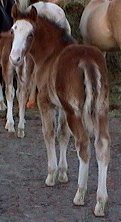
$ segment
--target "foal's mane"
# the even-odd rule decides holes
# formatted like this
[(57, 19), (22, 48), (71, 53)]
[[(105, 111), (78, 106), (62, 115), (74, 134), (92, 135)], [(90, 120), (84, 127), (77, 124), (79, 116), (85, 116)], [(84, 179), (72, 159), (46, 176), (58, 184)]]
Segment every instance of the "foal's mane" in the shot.
[(77, 41), (72, 37), (72, 36), (68, 34), (65, 28), (60, 25), (60, 23), (58, 23), (52, 18), (53, 19), (48, 18), (44, 15), (38, 15), (38, 22), (41, 21), (40, 23), (42, 24), (42, 23), (48, 26), (48, 25), (54, 28), (54, 31), (58, 31), (57, 32), (60, 36), (63, 42), (64, 41), (66, 43), (73, 43)]
[[(55, 21), (54, 22), (54, 18), (51, 19), (46, 17), (46, 16), (42, 14), (43, 15), (37, 15), (37, 19), (35, 23), (35, 24), (37, 27), (37, 28), (41, 30), (42, 25), (44, 27), (45, 27), (46, 30), (48, 28), (49, 30), (49, 27), (53, 27), (53, 31), (55, 31), (61, 38), (63, 42), (68, 43), (73, 43), (77, 41), (72, 37), (72, 36), (68, 34), (65, 28), (60, 25), (60, 24)], [(23, 19), (27, 20), (34, 25), (33, 21), (29, 17), (29, 15), (28, 17), (29, 13), (24, 11), (21, 11), (19, 15), (18, 19)], [(50, 34), (51, 36), (51, 33)]]

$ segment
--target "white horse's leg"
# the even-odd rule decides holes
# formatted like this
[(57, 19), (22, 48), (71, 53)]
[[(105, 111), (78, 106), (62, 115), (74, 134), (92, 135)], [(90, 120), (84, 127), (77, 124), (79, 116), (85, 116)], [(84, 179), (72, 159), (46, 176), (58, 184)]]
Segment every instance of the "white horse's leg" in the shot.
[(3, 109), (3, 112), (6, 108), (6, 106), (4, 102), (4, 98), (2, 89), (2, 85), (0, 83), (0, 110), (2, 111)]
[(58, 125), (58, 135), (60, 150), (60, 156), (58, 169), (59, 171), (58, 178), (60, 182), (68, 182), (67, 169), (68, 167), (66, 158), (67, 146), (69, 141), (70, 135), (69, 129), (67, 123), (66, 119), (65, 114), (62, 110), (59, 110)]
[[(106, 117), (100, 119), (99, 127), (101, 125), (102, 129), (99, 129), (99, 132), (96, 136), (95, 141), (96, 155), (98, 164), (98, 181), (97, 198), (97, 202), (95, 207), (95, 211), (94, 212), (96, 216), (104, 216), (104, 212), (105, 206), (106, 203), (108, 198), (106, 182), (107, 178), (107, 172), (110, 156), (109, 142), (110, 140), (107, 127), (108, 124), (107, 123)], [(101, 124), (102, 122), (104, 124)]]
[[(48, 164), (48, 175), (45, 182), (48, 186), (52, 186), (55, 185), (56, 178), (57, 174), (57, 160), (55, 146), (55, 132), (54, 128), (55, 124), (55, 112), (54, 108), (50, 103), (49, 105), (48, 97), (47, 99), (44, 95), (42, 98), (42, 91), (37, 97), (37, 101), (41, 116), (42, 122), (42, 129), (46, 146), (47, 150)], [(45, 89), (44, 91), (46, 92), (47, 90)]]

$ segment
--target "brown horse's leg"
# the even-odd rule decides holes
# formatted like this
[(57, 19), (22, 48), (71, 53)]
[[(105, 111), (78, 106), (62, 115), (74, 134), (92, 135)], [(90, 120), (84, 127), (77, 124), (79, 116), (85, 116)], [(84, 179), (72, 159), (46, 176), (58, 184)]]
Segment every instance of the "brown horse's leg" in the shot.
[(58, 135), (60, 150), (60, 151), (59, 168), (58, 166), (59, 170), (58, 178), (60, 182), (68, 182), (67, 169), (68, 167), (66, 158), (67, 146), (69, 141), (70, 135), (69, 129), (67, 123), (66, 117), (64, 111), (60, 110), (59, 109), (58, 125)]
[(47, 90), (45, 89), (44, 88), (43, 92), (40, 92), (37, 97), (37, 103), (40, 111), (42, 123), (42, 129), (46, 146), (47, 150), (48, 164), (48, 174), (47, 178), (45, 182), (48, 186), (52, 186), (56, 184), (55, 183), (57, 172), (57, 160), (55, 146), (55, 128), (54, 130), (55, 124), (55, 119), (56, 121), (55, 114), (55, 110), (51, 103), (50, 103), (48, 99), (44, 93), (45, 91), (45, 94)]
[(68, 124), (73, 135), (74, 135), (75, 139), (75, 145), (76, 147), (79, 160), (79, 168), (78, 185), (78, 189), (74, 199), (74, 204), (77, 205), (84, 205), (84, 201), (85, 193), (87, 189), (88, 170), (89, 166), (90, 153), (89, 150), (89, 139), (83, 126), (81, 118), (77, 116), (74, 114), (67, 114), (67, 118)]
[(107, 176), (107, 172), (110, 156), (110, 151), (109, 147), (110, 139), (108, 131), (108, 122), (106, 114), (99, 116), (99, 119), (98, 124), (96, 128), (95, 135), (95, 142), (96, 156), (98, 164), (98, 182), (97, 197), (97, 201), (94, 212), (96, 216), (104, 216), (104, 212), (105, 204), (107, 200), (108, 197), (106, 183)]

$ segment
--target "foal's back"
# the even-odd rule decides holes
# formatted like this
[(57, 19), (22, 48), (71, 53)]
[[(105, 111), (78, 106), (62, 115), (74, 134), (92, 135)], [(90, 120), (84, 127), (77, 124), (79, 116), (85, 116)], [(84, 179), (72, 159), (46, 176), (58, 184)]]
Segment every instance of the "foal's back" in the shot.
[[(87, 95), (85, 88), (87, 85), (87, 88), (91, 86), (92, 90), (92, 91), (89, 92), (95, 95), (93, 95), (96, 99), (99, 90), (101, 95), (100, 102), (102, 102), (106, 101), (106, 97), (108, 96), (108, 89), (107, 72), (107, 68), (104, 57), (103, 57), (101, 52), (95, 47), (81, 45), (77, 45), (73, 44), (65, 48), (61, 54), (58, 64), (57, 70), (56, 81), (56, 91), (60, 100), (64, 107), (64, 108), (73, 112), (73, 111), (77, 112), (81, 109), (82, 110), (85, 103), (85, 99)], [(94, 106), (93, 109), (95, 109)], [(87, 78), (88, 80), (85, 79)], [(106, 108), (105, 106), (104, 109)]]

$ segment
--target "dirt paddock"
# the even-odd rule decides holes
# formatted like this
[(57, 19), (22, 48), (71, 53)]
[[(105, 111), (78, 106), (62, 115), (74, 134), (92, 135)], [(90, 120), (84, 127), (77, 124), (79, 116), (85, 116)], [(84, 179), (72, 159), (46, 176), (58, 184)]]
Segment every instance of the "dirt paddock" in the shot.
[[(92, 145), (92, 156), (90, 166), (88, 185), (88, 191), (86, 195), (85, 203), (85, 207), (77, 207), (73, 205), (73, 200), (77, 187), (78, 165), (78, 161), (76, 153), (74, 149), (74, 141), (71, 139), (68, 149), (69, 180), (68, 184), (57, 184), (56, 186), (51, 188), (46, 186), (44, 182), (47, 174), (47, 162), (46, 151), (41, 129), (41, 122), (38, 110), (28, 110), (26, 116), (26, 135), (24, 139), (17, 138), (16, 134), (10, 134), (4, 129), (5, 121), (5, 113), (0, 112), (0, 222), (94, 222), (103, 222), (101, 221), (110, 222), (117, 222), (121, 221), (121, 147), (121, 117), (113, 118), (115, 117), (110, 117), (110, 130), (112, 143), (111, 146), (111, 158), (108, 175), (108, 185), (109, 201), (107, 205), (105, 218), (94, 218), (93, 211), (96, 200), (97, 176), (97, 164), (95, 158), (94, 149)], [(17, 127), (18, 119), (17, 115), (15, 111), (15, 124)], [(59, 149), (57, 143), (57, 154)]]

